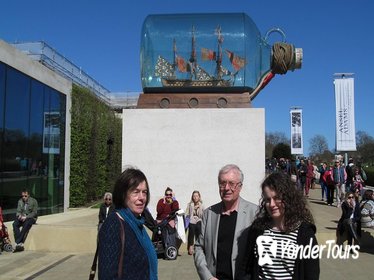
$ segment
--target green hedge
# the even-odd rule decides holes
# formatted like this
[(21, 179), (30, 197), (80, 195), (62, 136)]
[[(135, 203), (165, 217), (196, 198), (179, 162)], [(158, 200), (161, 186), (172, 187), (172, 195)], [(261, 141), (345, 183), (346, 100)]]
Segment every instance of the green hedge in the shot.
[(87, 89), (74, 85), (72, 92), (71, 125), (71, 148), (70, 171), (70, 207), (76, 207), (101, 198), (106, 191), (112, 191), (115, 179), (119, 174), (121, 170), (121, 154), (122, 122), (120, 118), (116, 117), (114, 112), (111, 108), (101, 101), (91, 92)]
[(371, 167), (364, 167), (365, 172), (367, 176), (366, 185), (371, 186), (373, 186), (374, 188), (374, 166), (369, 166)]

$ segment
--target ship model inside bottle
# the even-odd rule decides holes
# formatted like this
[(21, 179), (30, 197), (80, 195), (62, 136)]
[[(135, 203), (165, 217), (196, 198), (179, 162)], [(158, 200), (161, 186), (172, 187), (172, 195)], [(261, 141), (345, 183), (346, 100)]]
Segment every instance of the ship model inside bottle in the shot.
[(138, 108), (246, 108), (251, 107), (251, 101), (275, 74), (282, 74), (301, 67), (302, 52), (291, 45), (284, 43), (275, 43), (272, 48), (261, 36), (254, 22), (245, 14), (232, 13), (228, 14), (194, 14), (152, 15), (148, 16), (143, 23), (141, 49), (141, 75), (143, 91), (139, 98)]
[[(170, 62), (163, 57), (159, 55), (155, 69), (155, 75), (161, 77), (162, 87), (171, 87), (173, 91), (192, 92), (199, 90), (203, 87), (210, 91), (214, 91), (216, 87), (228, 88), (235, 84), (235, 78), (240, 70), (245, 66), (245, 59), (236, 55), (231, 51), (226, 49), (225, 52), (233, 68), (231, 71), (223, 66), (223, 53), (222, 44), (224, 39), (221, 33), (221, 28), (219, 25), (216, 30), (217, 38), (217, 51), (205, 48), (200, 48), (201, 61), (210, 61), (215, 64), (215, 69), (213, 74), (206, 71), (203, 67), (199, 65), (196, 48), (195, 29), (196, 28), (192, 27), (191, 46), (191, 53), (188, 60), (177, 54), (176, 39), (173, 40), (173, 62)], [(188, 77), (178, 78), (178, 72)]]

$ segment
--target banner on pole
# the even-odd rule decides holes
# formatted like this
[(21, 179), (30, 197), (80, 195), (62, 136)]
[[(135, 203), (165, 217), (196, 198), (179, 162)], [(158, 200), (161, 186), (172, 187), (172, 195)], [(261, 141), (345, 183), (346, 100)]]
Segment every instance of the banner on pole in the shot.
[(343, 74), (341, 78), (335, 78), (334, 82), (335, 88), (336, 115), (336, 151), (356, 151), (355, 123), (354, 116), (354, 77), (346, 77), (345, 78)]
[(291, 120), (291, 154), (303, 154), (303, 145), (302, 124), (302, 110), (300, 109), (292, 109), (290, 110)]

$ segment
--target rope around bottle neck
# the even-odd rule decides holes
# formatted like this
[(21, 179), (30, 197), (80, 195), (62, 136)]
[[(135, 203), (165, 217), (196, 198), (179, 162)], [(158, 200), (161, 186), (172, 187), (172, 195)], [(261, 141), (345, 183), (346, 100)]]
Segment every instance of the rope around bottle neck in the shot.
[(293, 63), (294, 65), (294, 50), (293, 45), (285, 43), (278, 42), (273, 45), (272, 49), (273, 53), (272, 65), (271, 69), (274, 74), (284, 74), (290, 69), (294, 70)]

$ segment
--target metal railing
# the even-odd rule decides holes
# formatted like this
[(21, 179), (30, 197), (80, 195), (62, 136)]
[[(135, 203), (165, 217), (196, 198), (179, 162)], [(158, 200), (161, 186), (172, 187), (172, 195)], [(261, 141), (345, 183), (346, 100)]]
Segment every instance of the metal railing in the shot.
[(79, 67), (62, 55), (43, 41), (36, 42), (14, 43), (12, 45), (26, 54), (33, 60), (38, 61), (53, 71), (58, 73), (69, 80), (83, 87), (90, 89), (99, 98), (108, 105), (117, 110), (124, 108), (135, 108), (137, 104), (139, 94), (134, 92), (112, 93), (102, 85), (85, 72)]

